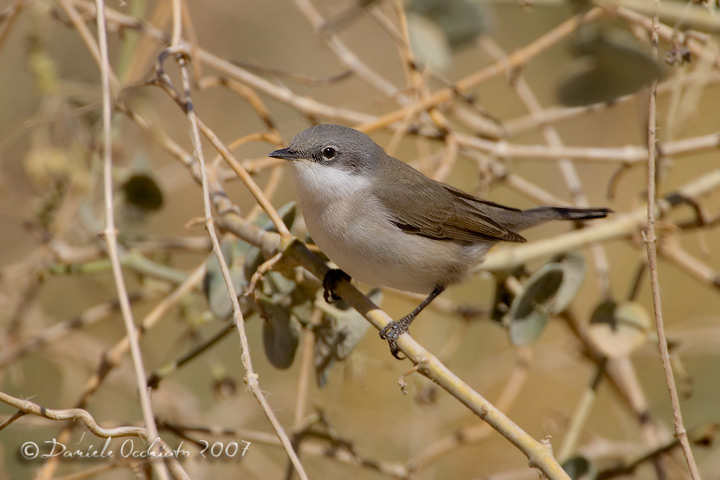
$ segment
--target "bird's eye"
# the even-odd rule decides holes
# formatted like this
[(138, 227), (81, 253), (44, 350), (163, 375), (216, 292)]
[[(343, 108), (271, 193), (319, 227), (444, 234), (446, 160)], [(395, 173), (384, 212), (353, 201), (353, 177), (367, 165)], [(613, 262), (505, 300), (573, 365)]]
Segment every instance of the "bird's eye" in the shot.
[(329, 146), (322, 149), (322, 156), (327, 160), (331, 160), (336, 157), (338, 152), (336, 148), (332, 146)]

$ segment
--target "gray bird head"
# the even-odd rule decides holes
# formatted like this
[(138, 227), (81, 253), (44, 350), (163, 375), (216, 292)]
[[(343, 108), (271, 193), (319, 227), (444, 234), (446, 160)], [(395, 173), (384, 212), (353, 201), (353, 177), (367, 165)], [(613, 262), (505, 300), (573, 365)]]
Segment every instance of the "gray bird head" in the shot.
[(386, 155), (383, 149), (378, 145), (367, 135), (351, 128), (338, 125), (326, 124), (312, 127), (303, 131), (293, 138), (288, 148), (273, 151), (267, 156), (294, 161), (307, 162), (345, 170), (352, 173), (358, 173), (374, 169), (377, 165)]

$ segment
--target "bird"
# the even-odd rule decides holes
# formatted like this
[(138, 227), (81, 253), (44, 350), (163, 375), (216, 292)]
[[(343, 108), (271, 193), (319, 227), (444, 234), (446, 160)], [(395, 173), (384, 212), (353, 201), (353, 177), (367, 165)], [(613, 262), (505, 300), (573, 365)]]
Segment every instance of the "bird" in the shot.
[(499, 242), (526, 242), (520, 231), (553, 220), (588, 220), (606, 217), (612, 211), (607, 208), (578, 208), (543, 206), (522, 210), (481, 199), (444, 183), (431, 179), (407, 164), (389, 155), (366, 134), (350, 127), (322, 123), (296, 134), (287, 147), (273, 151), (268, 156), (289, 161), (299, 201), (308, 231), (315, 243), (338, 268), (330, 270), (323, 280), (326, 301), (340, 299), (333, 291), (339, 280), (353, 278), (367, 284), (428, 295), (412, 312), (398, 320), (389, 322), (379, 333), (388, 342), (392, 355), (399, 359), (397, 340), (407, 330), (416, 316), (449, 286), (461, 282), (472, 268), (480, 264), (489, 248)]

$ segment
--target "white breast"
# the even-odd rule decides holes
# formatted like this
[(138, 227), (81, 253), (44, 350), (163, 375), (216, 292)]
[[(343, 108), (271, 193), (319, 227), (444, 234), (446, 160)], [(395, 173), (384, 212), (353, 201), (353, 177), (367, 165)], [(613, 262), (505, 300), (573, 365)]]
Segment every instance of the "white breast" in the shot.
[(370, 180), (362, 175), (354, 175), (344, 170), (307, 162), (292, 162), (294, 179), (308, 230), (316, 243), (329, 258), (353, 278), (372, 285), (383, 285), (402, 290), (428, 294), (436, 285), (446, 285), (457, 282), (488, 248), (482, 246), (464, 247), (448, 242), (442, 242), (415, 235), (408, 235), (392, 224), (384, 206), (370, 192)]

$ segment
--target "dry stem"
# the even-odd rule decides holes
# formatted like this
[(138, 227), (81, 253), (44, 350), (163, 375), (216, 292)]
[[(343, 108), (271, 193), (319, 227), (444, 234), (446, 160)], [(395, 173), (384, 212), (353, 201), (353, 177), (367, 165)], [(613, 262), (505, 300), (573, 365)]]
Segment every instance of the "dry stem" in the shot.
[[(675, 433), (679, 441), (693, 480), (700, 480), (700, 475), (690, 446), (688, 441), (687, 432), (684, 425), (667, 343), (665, 332), (657, 266), (657, 241), (655, 221), (656, 211), (655, 207), (656, 199), (656, 166), (655, 147), (657, 132), (656, 107), (656, 96), (657, 82), (653, 82), (650, 91), (648, 114), (648, 142), (647, 177), (647, 226), (644, 232), (644, 239), (646, 244), (650, 277), (655, 322), (661, 359), (671, 400)], [(653, 17), (652, 42), (654, 51), (657, 56), (658, 35), (656, 26), (658, 21), (657, 11)], [(661, 1), (656, 0), (655, 4), (658, 8)]]

